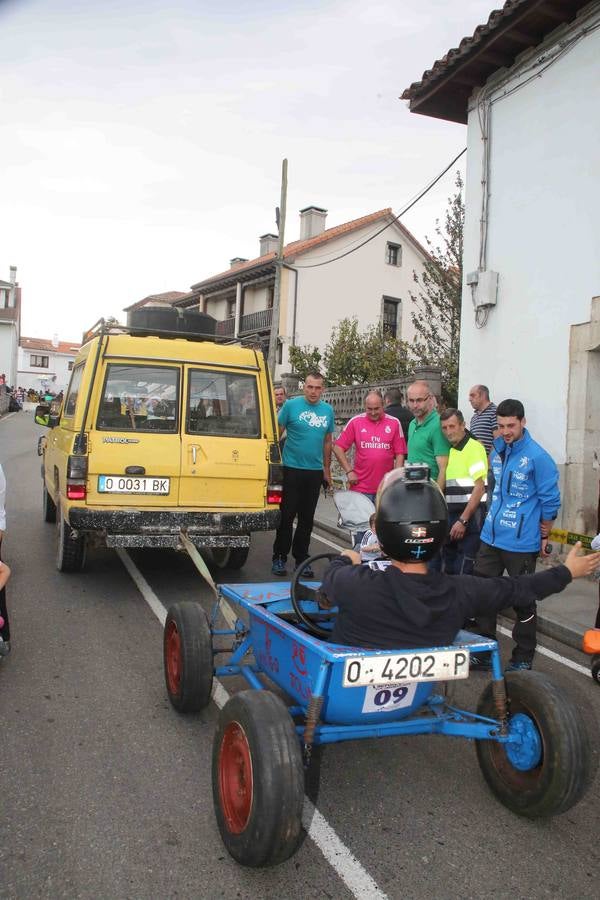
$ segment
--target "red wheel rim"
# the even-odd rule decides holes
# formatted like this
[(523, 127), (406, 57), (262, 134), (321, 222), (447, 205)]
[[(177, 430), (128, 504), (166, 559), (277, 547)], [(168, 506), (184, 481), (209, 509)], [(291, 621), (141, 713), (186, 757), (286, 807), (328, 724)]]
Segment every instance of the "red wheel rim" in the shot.
[(181, 648), (181, 639), (175, 622), (170, 621), (167, 627), (165, 639), (165, 652), (167, 684), (169, 693), (174, 696), (179, 696), (180, 690), (182, 669)]
[(251, 752), (245, 733), (239, 723), (232, 722), (226, 727), (221, 744), (219, 758), (219, 784), (221, 804), (227, 830), (233, 834), (239, 834), (243, 832), (249, 820), (253, 798), (253, 782)]

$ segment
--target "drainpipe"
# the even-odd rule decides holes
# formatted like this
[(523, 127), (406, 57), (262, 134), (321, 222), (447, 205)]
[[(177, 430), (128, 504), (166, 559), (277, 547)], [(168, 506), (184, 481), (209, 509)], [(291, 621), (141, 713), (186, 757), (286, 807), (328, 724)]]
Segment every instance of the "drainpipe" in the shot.
[(296, 345), (296, 332), (297, 310), (298, 286), (299, 271), (290, 265), (284, 263), (283, 267), (294, 273), (295, 277), (293, 309), (292, 334), (291, 344)]
[(235, 312), (234, 335), (234, 339), (237, 339), (239, 335), (241, 315), (242, 297), (242, 284), (239, 280), (236, 285), (236, 303)]

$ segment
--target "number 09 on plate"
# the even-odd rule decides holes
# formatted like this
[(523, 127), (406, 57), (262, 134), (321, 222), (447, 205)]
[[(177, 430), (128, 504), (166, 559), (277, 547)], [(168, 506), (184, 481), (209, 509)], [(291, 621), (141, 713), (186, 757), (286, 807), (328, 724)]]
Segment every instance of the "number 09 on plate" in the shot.
[(456, 649), (458, 650), (427, 651), (389, 656), (364, 656), (345, 659), (343, 687), (366, 686), (373, 684), (401, 684), (405, 682), (443, 681), (467, 678), (469, 673), (469, 651)]

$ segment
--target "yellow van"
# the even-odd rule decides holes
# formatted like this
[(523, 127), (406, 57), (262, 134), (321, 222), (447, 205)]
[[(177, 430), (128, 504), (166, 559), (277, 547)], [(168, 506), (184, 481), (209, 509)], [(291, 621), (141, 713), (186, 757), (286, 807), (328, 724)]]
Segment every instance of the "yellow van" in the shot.
[(152, 328), (152, 309), (144, 311), (144, 327), (108, 326), (101, 320), (91, 331), (77, 356), (59, 416), (49, 416), (49, 431), (39, 450), (43, 455), (43, 514), (46, 522), (56, 522), (56, 565), (61, 572), (82, 570), (88, 545), (128, 548), (179, 547), (182, 529), (198, 548), (209, 548), (218, 567), (240, 568), (248, 557), (251, 533), (278, 527), (282, 479), (277, 425), (271, 382), (262, 351), (219, 341), (206, 333), (206, 316), (199, 315), (204, 331), (194, 331), (194, 317), (187, 313), (184, 325), (175, 310), (176, 328)]

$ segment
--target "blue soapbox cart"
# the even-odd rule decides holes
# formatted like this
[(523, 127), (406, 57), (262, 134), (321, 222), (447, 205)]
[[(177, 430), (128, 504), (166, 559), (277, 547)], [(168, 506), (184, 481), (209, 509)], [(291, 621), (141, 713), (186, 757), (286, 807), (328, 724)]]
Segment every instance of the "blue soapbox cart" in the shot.
[[(569, 809), (583, 796), (593, 773), (591, 743), (584, 720), (570, 698), (544, 674), (528, 671), (503, 674), (497, 642), (462, 631), (451, 646), (409, 650), (368, 650), (336, 645), (328, 640), (335, 611), (323, 611), (318, 604), (319, 583), (301, 581), (303, 567), (332, 554), (321, 554), (304, 562), (290, 583), (222, 584), (210, 621), (198, 602), (180, 602), (169, 609), (164, 632), (165, 679), (171, 704), (181, 713), (197, 712), (210, 703), (214, 677), (241, 676), (251, 688), (234, 694), (221, 707), (213, 748), (212, 772), (214, 805), (220, 833), (228, 852), (243, 866), (267, 866), (279, 863), (293, 855), (301, 840), (305, 776), (314, 746), (341, 741), (414, 734), (443, 734), (475, 740), (478, 763), (490, 789), (503, 804), (517, 814), (533, 818), (553, 815)], [(489, 656), (492, 672), (474, 713), (451, 705), (447, 685), (468, 676), (470, 653)], [(229, 655), (223, 664), (215, 664), (220, 653)], [(227, 627), (217, 627), (223, 615)]]

